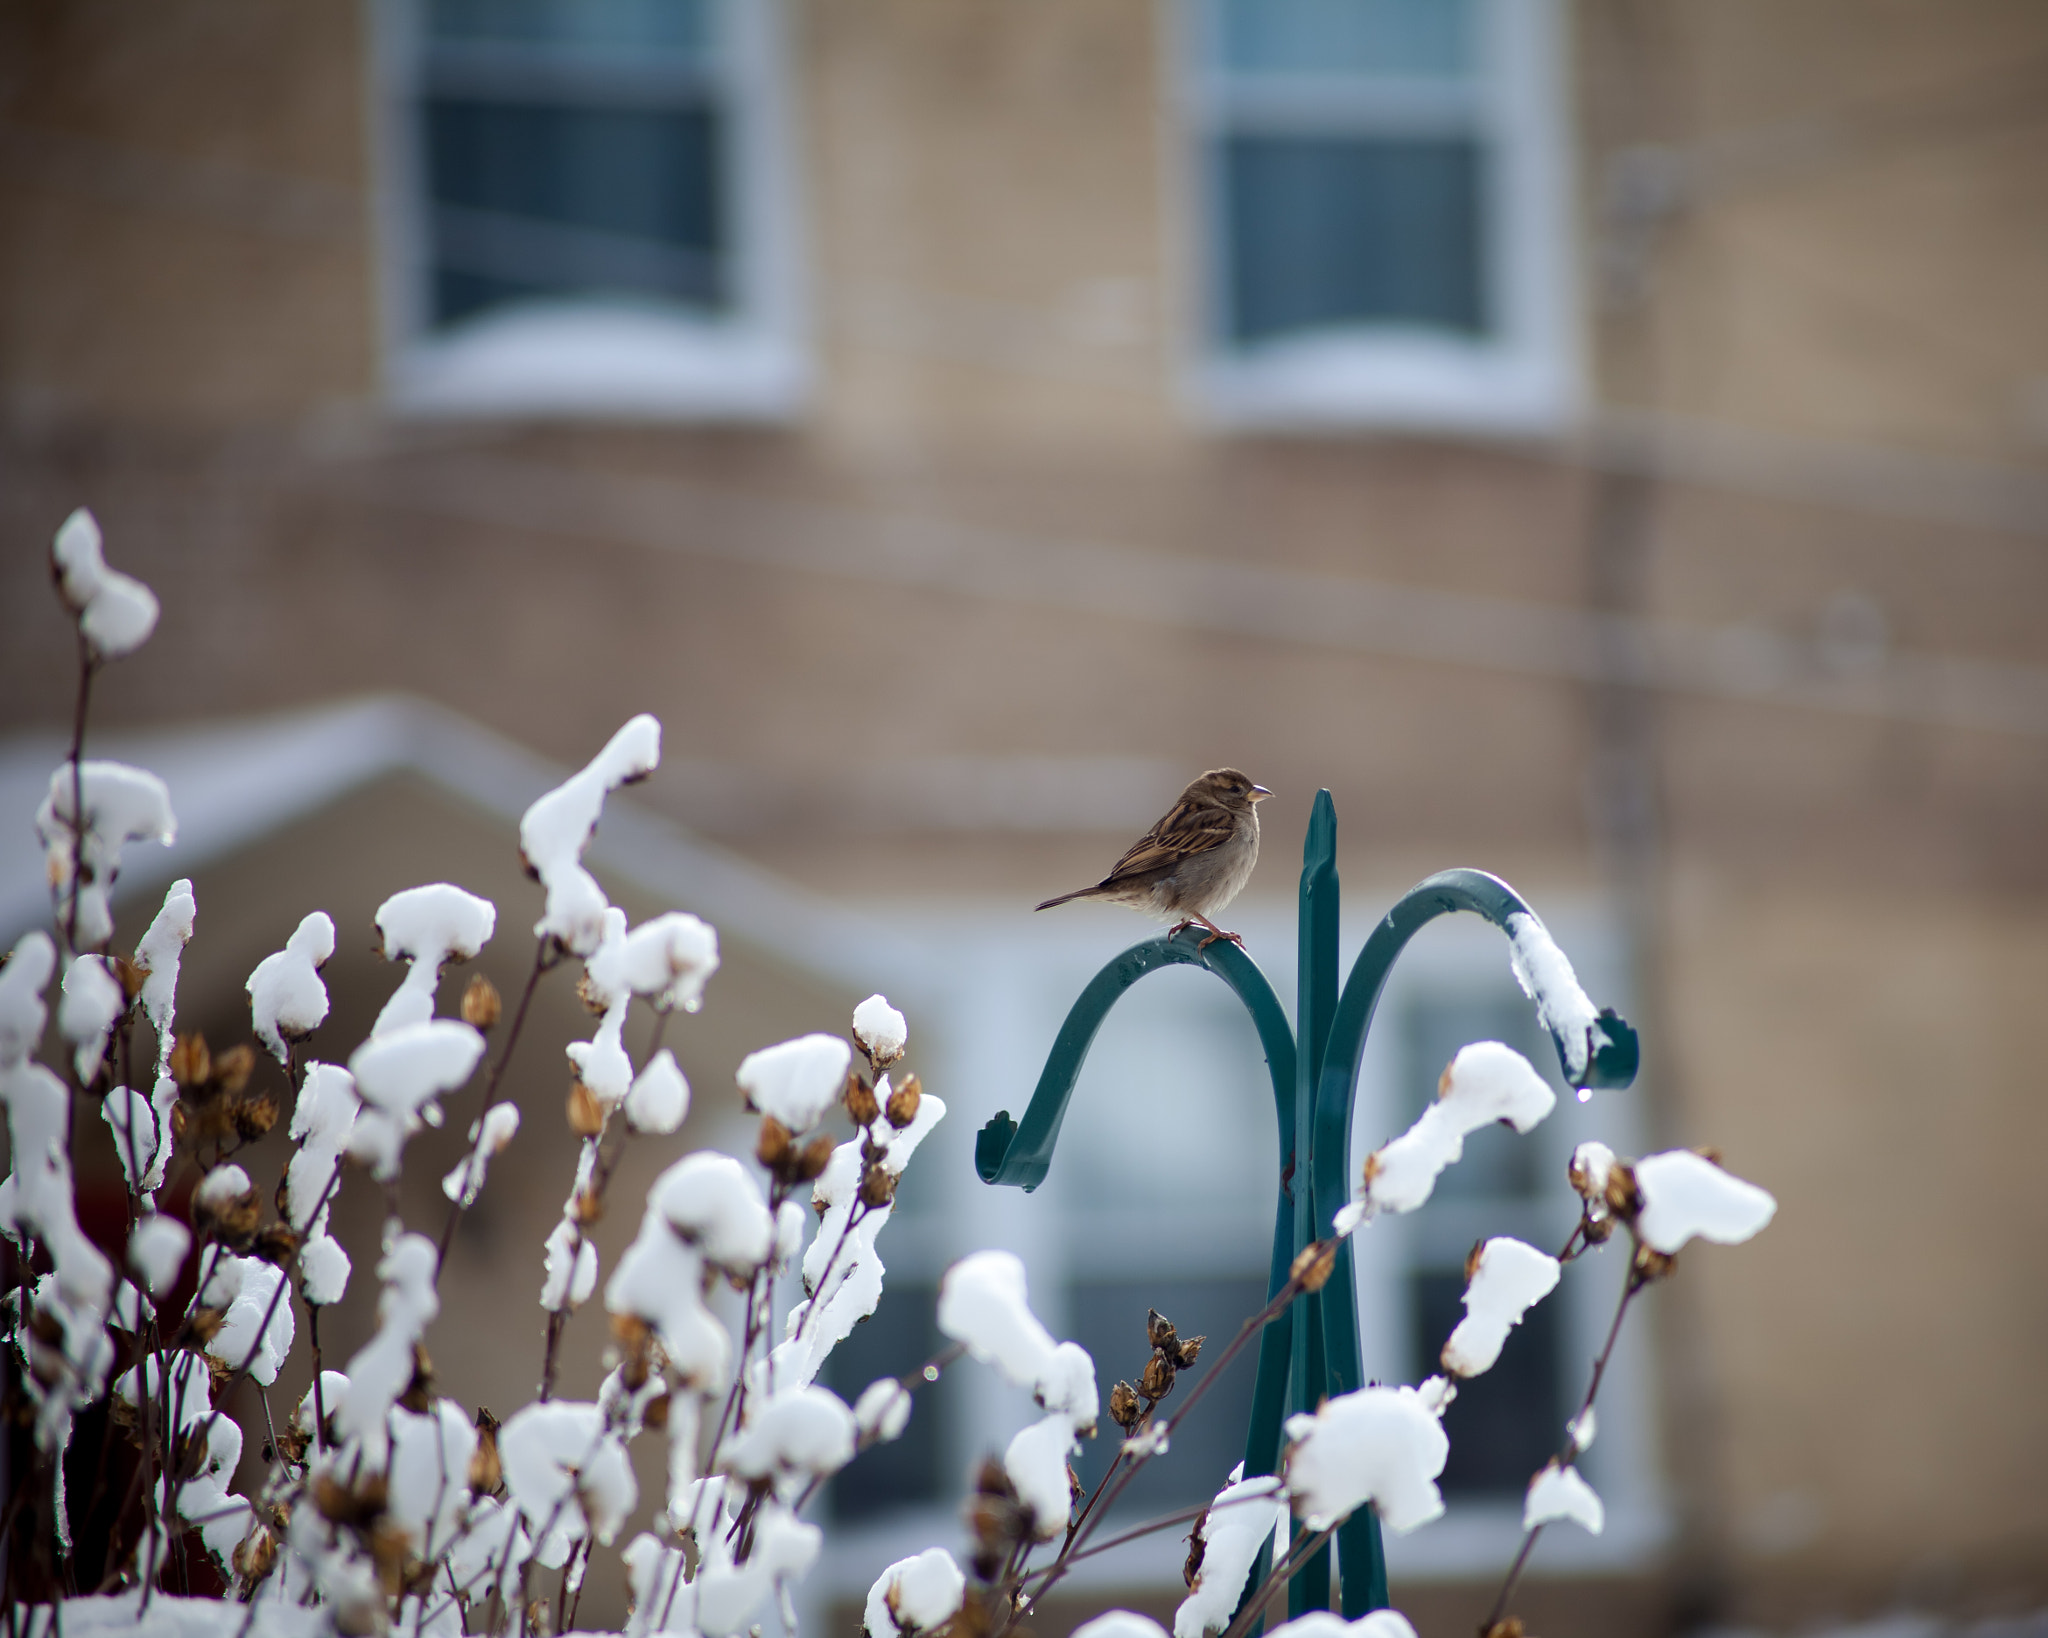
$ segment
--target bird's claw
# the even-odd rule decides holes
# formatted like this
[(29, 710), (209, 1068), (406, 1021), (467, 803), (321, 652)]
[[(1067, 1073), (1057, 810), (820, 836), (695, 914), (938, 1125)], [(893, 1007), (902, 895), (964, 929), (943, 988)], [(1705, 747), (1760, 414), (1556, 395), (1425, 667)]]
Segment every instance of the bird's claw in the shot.
[(1233, 944), (1243, 949), (1243, 935), (1218, 929), (1214, 929), (1197, 944), (1197, 953), (1205, 950), (1211, 945), (1220, 941)]

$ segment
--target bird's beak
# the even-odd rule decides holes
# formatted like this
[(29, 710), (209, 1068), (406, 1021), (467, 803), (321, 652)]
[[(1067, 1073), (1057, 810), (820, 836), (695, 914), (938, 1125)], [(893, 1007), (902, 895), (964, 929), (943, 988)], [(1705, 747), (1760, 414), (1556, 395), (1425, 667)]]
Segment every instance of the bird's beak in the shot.
[(1262, 786), (1254, 785), (1251, 789), (1251, 799), (1254, 804), (1273, 794), (1270, 790)]

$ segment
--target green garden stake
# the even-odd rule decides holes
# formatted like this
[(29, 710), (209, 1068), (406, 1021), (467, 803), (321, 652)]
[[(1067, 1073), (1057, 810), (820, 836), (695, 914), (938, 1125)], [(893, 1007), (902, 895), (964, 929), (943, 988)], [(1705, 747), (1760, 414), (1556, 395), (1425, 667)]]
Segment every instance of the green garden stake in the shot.
[[(1298, 1037), (1265, 975), (1240, 947), (1225, 941), (1200, 948), (1198, 931), (1140, 942), (1109, 962), (1082, 991), (1057, 1035), (1020, 1125), (1001, 1110), (976, 1135), (976, 1168), (983, 1181), (1034, 1190), (1047, 1174), (1067, 1105), (1089, 1048), (1114, 1002), (1146, 974), (1176, 963), (1207, 969), (1225, 982), (1248, 1010), (1265, 1053), (1278, 1128), (1280, 1163), (1268, 1298), (1285, 1284), (1296, 1253), (1330, 1233), (1334, 1216), (1350, 1196), (1349, 1152), (1356, 1086), (1367, 1034), (1393, 963), (1418, 930), (1440, 916), (1460, 911), (1479, 915), (1507, 931), (1510, 916), (1536, 917), (1512, 887), (1485, 872), (1460, 868), (1433, 875), (1405, 894), (1368, 938), (1340, 992), (1337, 985), (1339, 888), (1335, 862), (1336, 818), (1329, 791), (1316, 796), (1308, 826), (1299, 899)], [(1247, 1477), (1276, 1471), (1285, 1417), (1363, 1386), (1355, 1283), (1348, 1241), (1323, 1289), (1292, 1304), (1261, 1336), (1245, 1463)], [(1389, 1603), (1378, 1519), (1363, 1507), (1335, 1535), (1338, 1589), (1334, 1594), (1327, 1546), (1290, 1583), (1290, 1616), (1338, 1603), (1348, 1619)], [(1551, 1033), (1566, 1080), (1577, 1087), (1619, 1089), (1632, 1084), (1640, 1058), (1635, 1031), (1608, 1009), (1578, 1042)], [(1269, 1546), (1247, 1579), (1247, 1595), (1271, 1568)], [(1553, 1015), (1539, 992), (1538, 1015)]]

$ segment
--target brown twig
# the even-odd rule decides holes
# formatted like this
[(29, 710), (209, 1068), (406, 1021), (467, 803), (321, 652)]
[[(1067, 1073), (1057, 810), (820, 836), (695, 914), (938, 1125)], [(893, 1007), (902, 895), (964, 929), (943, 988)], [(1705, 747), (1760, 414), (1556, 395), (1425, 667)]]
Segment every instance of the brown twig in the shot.
[[(1618, 1339), (1624, 1319), (1633, 1298), (1650, 1281), (1641, 1273), (1632, 1257), (1622, 1294), (1604, 1344), (1594, 1363), (1590, 1383), (1577, 1412), (1567, 1423), (1567, 1432), (1557, 1460), (1558, 1467), (1568, 1466), (1580, 1452), (1575, 1430), (1592, 1407)], [(1517, 1554), (1508, 1570), (1499, 1593), (1481, 1631), (1489, 1631), (1504, 1618), (1508, 1603), (1544, 1526), (1539, 1523), (1527, 1529)]]

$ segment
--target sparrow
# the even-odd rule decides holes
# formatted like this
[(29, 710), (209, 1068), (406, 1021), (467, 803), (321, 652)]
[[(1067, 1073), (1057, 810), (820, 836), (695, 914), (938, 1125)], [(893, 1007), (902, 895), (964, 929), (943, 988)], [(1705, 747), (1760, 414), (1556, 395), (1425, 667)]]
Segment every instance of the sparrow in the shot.
[(1255, 865), (1260, 844), (1256, 804), (1273, 794), (1234, 768), (1207, 771), (1186, 787), (1171, 809), (1129, 849), (1100, 883), (1047, 900), (1035, 907), (1042, 910), (1077, 899), (1104, 899), (1174, 922), (1166, 935), (1169, 939), (1197, 923), (1208, 930), (1197, 949), (1221, 940), (1243, 945), (1240, 935), (1220, 929), (1211, 918), (1224, 910), (1243, 888)]

